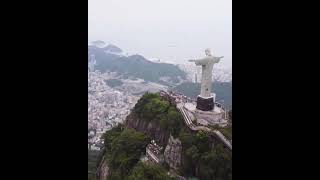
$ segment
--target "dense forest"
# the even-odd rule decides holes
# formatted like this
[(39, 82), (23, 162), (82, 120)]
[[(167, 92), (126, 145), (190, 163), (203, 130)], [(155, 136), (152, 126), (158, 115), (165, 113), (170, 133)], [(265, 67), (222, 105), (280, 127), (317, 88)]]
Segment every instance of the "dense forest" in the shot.
[(179, 138), (182, 143), (182, 155), (183, 161), (181, 171), (184, 176), (195, 176), (201, 179), (230, 180), (232, 179), (232, 156), (231, 152), (225, 149), (222, 144), (218, 143), (212, 143), (210, 135), (202, 131), (198, 131), (196, 134), (187, 132), (181, 132)]
[(145, 134), (138, 132), (133, 129), (125, 128), (120, 125), (112, 129), (104, 134), (105, 149), (106, 151), (105, 156), (108, 162), (109, 170), (108, 180), (144, 180), (150, 179), (151, 178), (157, 180), (165, 180), (170, 178), (166, 173), (165, 169), (160, 166), (150, 166), (142, 163), (138, 163), (141, 156), (145, 154), (145, 149), (150, 140)]
[(134, 113), (138, 114), (139, 118), (140, 118), (146, 121), (159, 121), (160, 126), (162, 129), (166, 129), (175, 137), (177, 137), (181, 128), (183, 124), (183, 120), (181, 115), (178, 111), (174, 105), (172, 105), (167, 101), (162, 99), (158, 93), (145, 93), (139, 100), (135, 106), (134, 111)]
[[(184, 126), (182, 118), (179, 112), (167, 101), (162, 99), (159, 94), (150, 93), (146, 93), (138, 102), (133, 110), (140, 118), (146, 121), (159, 121), (162, 127), (170, 130), (171, 134), (180, 139), (182, 143), (182, 149), (181, 156), (183, 161), (178, 173), (186, 177), (196, 177), (200, 179), (205, 179), (227, 180), (232, 179), (232, 153), (223, 146), (220, 142), (215, 140), (213, 136), (202, 131), (193, 132)], [(145, 180), (149, 179), (162, 180), (171, 179), (167, 174), (167, 168), (160, 166), (153, 166), (141, 163), (140, 160), (141, 156), (145, 154), (145, 149), (147, 145), (153, 137), (149, 137), (145, 134), (129, 128), (120, 125), (104, 133), (105, 156), (107, 159), (110, 173), (107, 179), (116, 180), (128, 180), (140, 179)], [(232, 129), (226, 131), (232, 135)]]
[(149, 165), (139, 162), (133, 169), (131, 174), (128, 178), (128, 180), (167, 180), (174, 180), (174, 178), (172, 178), (167, 175), (167, 171), (162, 167), (157, 165)]

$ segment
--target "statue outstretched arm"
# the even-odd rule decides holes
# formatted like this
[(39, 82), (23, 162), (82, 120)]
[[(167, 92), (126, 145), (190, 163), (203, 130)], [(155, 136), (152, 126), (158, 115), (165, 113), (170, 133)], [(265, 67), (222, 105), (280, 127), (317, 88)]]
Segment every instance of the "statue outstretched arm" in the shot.
[(208, 59), (206, 58), (202, 58), (204, 59), (197, 59), (189, 60), (189, 62), (195, 62), (196, 65), (204, 65), (208, 63)]
[(225, 56), (220, 56), (222, 57), (217, 57), (213, 58), (215, 59), (215, 63), (217, 63)]

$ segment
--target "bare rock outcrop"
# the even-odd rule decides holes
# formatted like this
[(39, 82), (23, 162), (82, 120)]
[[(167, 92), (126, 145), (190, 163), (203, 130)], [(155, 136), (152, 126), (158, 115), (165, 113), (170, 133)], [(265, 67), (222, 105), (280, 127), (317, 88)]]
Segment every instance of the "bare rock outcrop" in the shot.
[(167, 129), (164, 129), (160, 127), (160, 124), (154, 121), (149, 121), (143, 120), (139, 118), (133, 113), (131, 113), (131, 114), (127, 116), (125, 124), (126, 127), (132, 128), (140, 132), (142, 132), (146, 134), (157, 141), (157, 143), (158, 143), (162, 146), (166, 145), (170, 134)]
[(167, 162), (170, 167), (171, 168), (175, 170), (176, 170), (180, 167), (181, 163), (181, 153), (182, 147), (181, 142), (178, 138), (174, 139), (173, 136), (170, 136), (168, 143), (165, 149), (164, 154), (165, 162)]

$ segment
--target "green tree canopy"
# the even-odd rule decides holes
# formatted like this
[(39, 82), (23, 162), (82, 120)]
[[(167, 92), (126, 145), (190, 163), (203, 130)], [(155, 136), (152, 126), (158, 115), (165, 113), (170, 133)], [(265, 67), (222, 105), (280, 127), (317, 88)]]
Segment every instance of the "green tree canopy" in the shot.
[(140, 99), (135, 106), (135, 107), (133, 111), (142, 119), (148, 122), (152, 121), (159, 124), (161, 128), (168, 130), (175, 137), (177, 137), (183, 124), (183, 119), (179, 111), (177, 110), (175, 106), (171, 104), (166, 100), (162, 99), (160, 95), (157, 93), (145, 93)]
[(147, 165), (140, 162), (140, 163), (137, 164), (132, 171), (131, 175), (128, 178), (128, 180), (167, 180), (172, 180), (174, 179), (167, 175), (166, 171), (163, 167), (154, 165)]
[[(142, 133), (138, 132), (133, 129), (125, 129), (116, 136), (117, 132), (109, 133), (108, 130), (105, 135), (106, 139), (109, 139), (106, 147), (106, 155), (108, 162), (109, 167), (111, 172), (108, 179), (122, 179), (128, 176), (131, 170), (139, 160), (141, 156), (145, 153), (145, 149), (150, 140), (147, 136)], [(108, 137), (108, 135), (114, 136), (112, 138)], [(109, 140), (112, 139), (110, 144)]]
[(202, 179), (232, 179), (232, 158), (231, 154), (228, 150), (224, 149), (223, 145), (217, 142), (213, 147), (212, 144), (213, 143), (210, 139), (210, 136), (206, 132), (200, 131), (196, 132), (198, 133), (181, 132), (179, 137), (182, 143), (182, 152), (183, 164), (182, 171), (185, 175), (190, 176), (196, 176)]

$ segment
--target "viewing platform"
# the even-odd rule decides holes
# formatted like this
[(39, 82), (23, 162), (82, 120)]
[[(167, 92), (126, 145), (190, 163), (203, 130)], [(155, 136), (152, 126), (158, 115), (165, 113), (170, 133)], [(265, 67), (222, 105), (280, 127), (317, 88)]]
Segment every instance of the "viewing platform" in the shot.
[(170, 92), (161, 91), (160, 94), (163, 98), (168, 99), (175, 103), (177, 109), (179, 110), (183, 117), (185, 123), (191, 130), (196, 131), (202, 130), (207, 132), (214, 133), (216, 137), (218, 137), (231, 151), (232, 149), (232, 145), (231, 143), (220, 131), (209, 128), (209, 125), (217, 125), (221, 127), (224, 127), (228, 125), (227, 117), (227, 113), (225, 109), (221, 104), (217, 103), (215, 105), (213, 110), (211, 111), (202, 111), (196, 108), (194, 101), (181, 94)]

